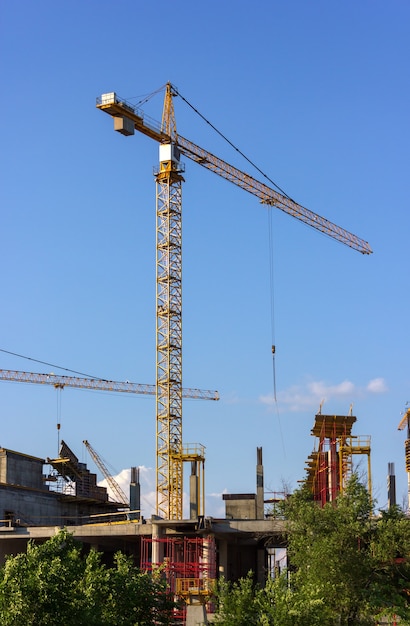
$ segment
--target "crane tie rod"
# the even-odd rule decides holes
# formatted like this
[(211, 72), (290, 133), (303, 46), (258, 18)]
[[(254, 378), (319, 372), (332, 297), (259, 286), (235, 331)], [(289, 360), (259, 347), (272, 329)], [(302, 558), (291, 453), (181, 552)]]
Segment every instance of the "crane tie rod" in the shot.
[(176, 96), (177, 95), (207, 124), (237, 152), (268, 181), (275, 186), (278, 191), (290, 200), (292, 200), (288, 194), (278, 185), (265, 173), (249, 158), (232, 142), (220, 131), (202, 114), (178, 91), (176, 87), (172, 86)]
[[(325, 218), (309, 210), (296, 202), (219, 130), (204, 116), (178, 91), (176, 87), (172, 86), (173, 91), (220, 136), (270, 183), (276, 187), (277, 192), (245, 173), (228, 164), (180, 136), (176, 140), (181, 150), (190, 158), (251, 193), (259, 197), (262, 203), (277, 207), (311, 227), (323, 233), (336, 239), (363, 254), (371, 254), (372, 251), (368, 243), (345, 229), (334, 224)], [(202, 151), (204, 160), (198, 159), (198, 151)]]

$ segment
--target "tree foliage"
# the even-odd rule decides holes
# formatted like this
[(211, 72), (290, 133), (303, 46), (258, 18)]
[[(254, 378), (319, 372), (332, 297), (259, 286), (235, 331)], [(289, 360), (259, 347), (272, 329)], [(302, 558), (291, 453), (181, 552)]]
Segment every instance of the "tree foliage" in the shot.
[(346, 490), (335, 503), (328, 503), (323, 508), (313, 501), (309, 492), (302, 488), (294, 493), (285, 503), (283, 512), (288, 524), (288, 545), (289, 569), (274, 580), (270, 580), (264, 589), (253, 587), (251, 576), (232, 585), (222, 581), (218, 590), (219, 611), (217, 621), (222, 626), (249, 624), (277, 626), (365, 626), (377, 624), (377, 616), (400, 616), (402, 626), (410, 624), (410, 520), (396, 507), (376, 518), (372, 514), (372, 503), (366, 489), (354, 475)]
[(171, 623), (173, 604), (167, 593), (162, 579), (139, 571), (128, 557), (119, 552), (115, 555), (113, 567), (106, 567), (101, 560), (101, 553), (92, 550), (84, 556), (80, 545), (67, 531), (63, 530), (42, 545), (28, 544), (26, 553), (8, 557), (5, 564), (0, 570), (0, 623), (4, 626), (54, 626), (59, 623), (68, 626), (149, 626), (153, 624), (166, 625)]

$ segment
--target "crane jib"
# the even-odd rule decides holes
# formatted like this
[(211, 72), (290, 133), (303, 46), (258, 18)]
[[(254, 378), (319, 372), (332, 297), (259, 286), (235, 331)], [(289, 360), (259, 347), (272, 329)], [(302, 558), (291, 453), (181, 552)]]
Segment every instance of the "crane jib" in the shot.
[[(19, 382), (51, 385), (57, 388), (72, 387), (72, 388), (134, 394), (139, 395), (156, 395), (156, 385), (134, 383), (126, 381), (122, 382), (91, 378), (61, 375), (57, 375), (53, 373), (48, 374), (8, 370), (0, 369), (0, 381)], [(212, 400), (216, 401), (220, 399), (217, 391), (194, 389), (196, 388), (182, 388), (182, 394), (183, 398), (191, 399)]]
[(290, 198), (274, 190), (267, 185), (227, 163), (221, 159), (197, 146), (185, 138), (178, 136), (177, 144), (182, 154), (215, 173), (259, 198), (262, 203), (278, 208), (306, 224), (364, 254), (371, 254), (372, 250), (367, 242), (332, 222), (297, 203)]
[[(368, 242), (297, 203), (293, 200), (268, 186), (183, 137), (179, 134), (174, 142), (185, 156), (257, 197), (263, 203), (281, 210), (309, 226), (361, 253), (366, 255), (371, 254), (372, 250)], [(119, 98), (114, 91), (103, 95), (97, 99), (97, 107), (113, 117), (115, 130), (125, 135), (133, 134), (137, 130), (160, 143), (171, 142), (171, 138), (161, 130), (161, 124), (145, 115), (142, 111), (126, 101)]]

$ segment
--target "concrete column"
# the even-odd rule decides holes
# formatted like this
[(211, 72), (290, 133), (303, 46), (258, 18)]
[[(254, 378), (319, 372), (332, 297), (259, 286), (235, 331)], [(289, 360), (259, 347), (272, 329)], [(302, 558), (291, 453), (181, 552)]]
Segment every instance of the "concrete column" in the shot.
[(130, 495), (130, 511), (136, 511), (136, 513), (131, 513), (129, 517), (132, 521), (133, 519), (140, 520), (141, 515), (140, 514), (141, 503), (140, 498), (139, 468), (135, 467), (132, 467), (131, 470)]
[(226, 578), (228, 577), (228, 541), (221, 539), (218, 540), (219, 556), (219, 576), (222, 576)]
[(257, 447), (257, 455), (256, 478), (257, 482), (256, 503), (256, 519), (264, 519), (264, 479), (262, 459), (262, 447)]
[(395, 470), (394, 463), (388, 463), (388, 507), (389, 509), (396, 506), (396, 483)]
[(266, 581), (266, 553), (264, 548), (262, 548), (257, 550), (257, 569), (256, 576), (258, 584), (264, 586)]
[(152, 525), (152, 565), (159, 565), (163, 563), (164, 557), (164, 546), (162, 541), (158, 541), (163, 538), (163, 528), (157, 524), (153, 520)]
[(194, 520), (198, 518), (198, 510), (199, 488), (199, 482), (198, 475), (197, 462), (192, 460), (191, 464), (190, 487), (190, 519)]

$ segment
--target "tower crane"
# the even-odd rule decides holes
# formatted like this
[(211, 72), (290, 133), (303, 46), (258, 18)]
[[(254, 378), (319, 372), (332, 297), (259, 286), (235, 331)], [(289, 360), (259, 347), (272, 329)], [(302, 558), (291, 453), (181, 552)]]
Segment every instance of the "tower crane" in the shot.
[(114, 130), (125, 136), (134, 135), (136, 130), (153, 139), (159, 143), (159, 166), (155, 173), (156, 189), (156, 231), (157, 235), (156, 252), (156, 390), (156, 422), (157, 426), (156, 445), (157, 469), (157, 514), (167, 519), (182, 519), (183, 470), (184, 450), (182, 443), (182, 220), (182, 187), (184, 166), (180, 159), (183, 155), (254, 195), (264, 204), (278, 208), (315, 229), (364, 254), (370, 254), (372, 250), (367, 242), (297, 203), (181, 136), (177, 132), (173, 102), (173, 98), (179, 94), (177, 89), (167, 82), (161, 124), (149, 118), (138, 108), (121, 98), (114, 92), (106, 93), (97, 99), (96, 107), (114, 119)]
[(129, 500), (117, 482), (109, 472), (104, 462), (101, 457), (97, 452), (86, 439), (82, 441), (94, 461), (102, 473), (116, 499), (115, 502), (124, 506), (125, 507), (129, 507)]
[(407, 474), (408, 482), (408, 508), (410, 512), (410, 408), (407, 408), (405, 413), (400, 421), (398, 426), (398, 430), (402, 430), (406, 429), (407, 437), (405, 443), (405, 466)]

